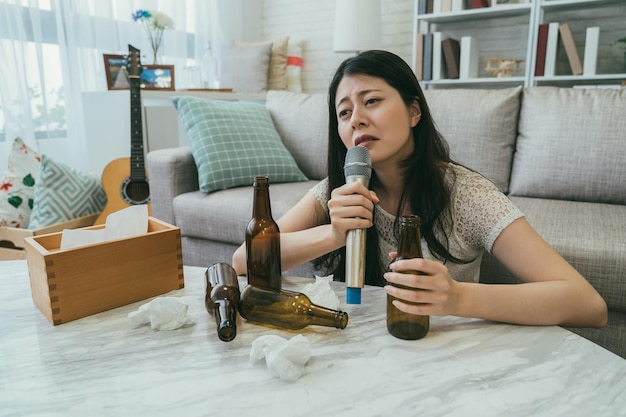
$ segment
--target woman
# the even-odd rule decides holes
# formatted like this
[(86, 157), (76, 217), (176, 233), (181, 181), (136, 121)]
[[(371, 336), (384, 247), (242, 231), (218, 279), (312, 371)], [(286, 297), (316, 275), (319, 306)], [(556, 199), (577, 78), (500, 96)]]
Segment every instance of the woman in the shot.
[[(484, 177), (452, 161), (445, 141), (435, 127), (422, 91), (411, 69), (400, 57), (386, 51), (368, 51), (346, 60), (339, 67), (329, 87), (329, 138), (328, 177), (315, 187), (278, 221), (281, 232), (282, 265), (285, 270), (314, 259), (330, 267), (336, 279), (343, 280), (347, 230), (367, 228), (366, 284), (385, 285), (385, 281), (406, 287), (385, 286), (385, 291), (398, 299), (394, 301), (399, 309), (408, 313), (426, 315), (452, 315), (529, 325), (559, 325), (589, 327), (604, 327), (607, 321), (607, 304), (589, 283), (539, 236), (509, 199)], [(424, 258), (398, 261), (387, 267), (397, 245), (398, 217), (415, 213), (421, 218)], [(371, 191), (357, 182), (345, 184), (343, 165), (347, 149), (353, 146), (364, 146), (369, 149), (372, 162)], [(478, 283), (480, 261), (485, 250), (489, 251), (523, 283), (519, 285), (490, 285)], [(245, 249), (243, 245), (233, 255), (233, 265), (239, 274), (245, 274)], [(403, 274), (409, 270), (420, 271), (423, 275)]]

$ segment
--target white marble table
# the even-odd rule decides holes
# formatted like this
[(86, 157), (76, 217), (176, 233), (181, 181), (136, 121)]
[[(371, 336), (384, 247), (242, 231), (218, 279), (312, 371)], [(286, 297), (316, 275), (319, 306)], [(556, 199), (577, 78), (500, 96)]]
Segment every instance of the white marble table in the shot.
[[(133, 328), (126, 317), (146, 300), (58, 326), (52, 327), (31, 301), (26, 261), (4, 261), (0, 263), (0, 416), (9, 416), (309, 416), (552, 416), (626, 416), (626, 360), (560, 327), (527, 327), (450, 317), (432, 319), (430, 333), (421, 341), (403, 341), (388, 335), (385, 325), (385, 296), (381, 288), (365, 288), (362, 305), (341, 307), (350, 314), (348, 327), (343, 330), (311, 326), (301, 331), (312, 343), (312, 355), (301, 378), (292, 384), (272, 377), (263, 363), (252, 364), (249, 359), (251, 343), (260, 335), (275, 334), (288, 338), (300, 333), (239, 321), (237, 338), (228, 344), (218, 340), (214, 321), (203, 308), (204, 286), (201, 268), (185, 268), (186, 288), (167, 294), (194, 298), (190, 311), (197, 320), (196, 326), (172, 331), (152, 331), (149, 326)], [(343, 301), (344, 286), (332, 284)], [(292, 287), (303, 280), (289, 279), (285, 287)]]

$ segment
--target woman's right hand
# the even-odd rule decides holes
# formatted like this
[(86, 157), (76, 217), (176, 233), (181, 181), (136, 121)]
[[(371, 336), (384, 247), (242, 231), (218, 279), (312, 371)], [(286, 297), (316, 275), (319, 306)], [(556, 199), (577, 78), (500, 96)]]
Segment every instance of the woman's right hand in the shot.
[(341, 246), (345, 246), (348, 230), (357, 229), (366, 229), (371, 227), (373, 223), (373, 214), (374, 206), (379, 200), (374, 191), (369, 190), (364, 186), (357, 182), (351, 182), (335, 189), (331, 192), (331, 197), (328, 203), (329, 214), (332, 228), (332, 238)]

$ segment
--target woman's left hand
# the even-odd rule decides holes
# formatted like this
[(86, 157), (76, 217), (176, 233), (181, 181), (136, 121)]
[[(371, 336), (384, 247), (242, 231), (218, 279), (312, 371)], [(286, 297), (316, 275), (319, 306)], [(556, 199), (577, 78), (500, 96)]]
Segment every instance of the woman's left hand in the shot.
[(457, 282), (452, 279), (446, 266), (437, 262), (420, 258), (401, 260), (394, 262), (390, 265), (391, 272), (384, 273), (384, 277), (390, 285), (384, 287), (385, 291), (396, 298), (393, 303), (399, 310), (411, 314), (439, 316), (448, 315), (455, 315), (460, 299), (459, 286)]

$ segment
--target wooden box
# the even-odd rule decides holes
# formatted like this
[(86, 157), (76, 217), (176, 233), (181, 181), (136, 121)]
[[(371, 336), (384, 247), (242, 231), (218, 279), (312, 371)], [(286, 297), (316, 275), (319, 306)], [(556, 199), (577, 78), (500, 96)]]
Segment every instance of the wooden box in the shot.
[[(62, 232), (24, 238), (33, 301), (53, 325), (57, 325), (184, 287), (184, 279), (180, 229), (149, 216), (148, 232), (131, 238), (114, 240), (60, 251)], [(104, 224), (85, 228), (89, 230), (102, 229)]]
[(24, 247), (24, 238), (52, 233), (61, 231), (65, 229), (74, 229), (93, 225), (99, 214), (89, 215), (43, 228), (37, 229), (28, 229), (5, 227), (0, 227), (0, 260), (11, 260), (26, 259), (26, 255)]

